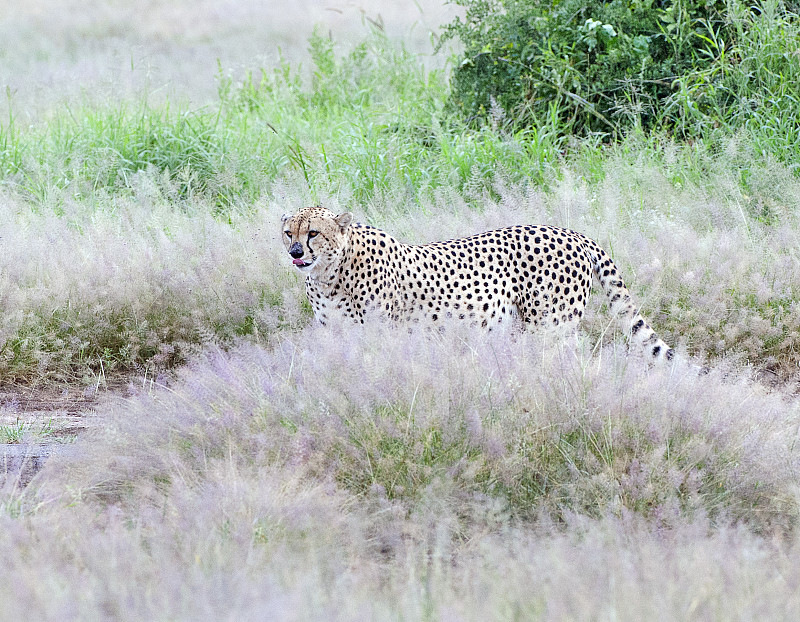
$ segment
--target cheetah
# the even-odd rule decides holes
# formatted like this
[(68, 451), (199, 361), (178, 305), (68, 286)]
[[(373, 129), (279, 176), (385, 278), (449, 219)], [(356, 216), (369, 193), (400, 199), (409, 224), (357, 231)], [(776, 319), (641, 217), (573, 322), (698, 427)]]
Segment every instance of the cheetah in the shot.
[(374, 316), (393, 320), (432, 323), (450, 318), (469, 321), (489, 329), (519, 319), (533, 326), (557, 326), (576, 327), (584, 312), (594, 275), (609, 298), (611, 315), (618, 317), (631, 338), (657, 363), (673, 359), (673, 349), (660, 339), (640, 314), (610, 257), (598, 244), (579, 232), (552, 226), (520, 225), (498, 229), (463, 238), (420, 245), (404, 244), (378, 228), (353, 222), (352, 213), (338, 214), (322, 207), (310, 207), (282, 217), (282, 239), (295, 267), (306, 277), (306, 291), (316, 319), (323, 324), (337, 316), (363, 323), (366, 317)]

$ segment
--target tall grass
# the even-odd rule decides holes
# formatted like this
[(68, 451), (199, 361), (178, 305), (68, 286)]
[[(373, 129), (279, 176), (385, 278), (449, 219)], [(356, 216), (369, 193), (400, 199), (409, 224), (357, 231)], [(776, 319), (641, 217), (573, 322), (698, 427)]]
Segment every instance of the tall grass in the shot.
[(678, 133), (714, 142), (718, 137), (741, 133), (760, 154), (776, 157), (796, 173), (800, 144), (798, 140), (798, 105), (800, 101), (800, 66), (797, 61), (798, 53), (797, 41), (800, 36), (800, 17), (797, 5), (776, 0), (766, 0), (750, 6), (735, 2), (728, 3), (727, 22), (736, 34), (734, 45), (718, 36), (706, 38), (706, 54), (710, 62), (680, 80), (665, 113), (665, 118), (675, 120)]
[(57, 377), (65, 380), (130, 369), (156, 376), (205, 344), (224, 343), (245, 335), (258, 340), (281, 326), (296, 326), (304, 317), (296, 277), (288, 272), (264, 268), (278, 262), (272, 238), (274, 210), (245, 218), (230, 214), (225, 221), (216, 220), (206, 208), (174, 210), (163, 197), (157, 178), (142, 174), (131, 179), (135, 192), (131, 198), (115, 198), (87, 211), (81, 203), (63, 202), (61, 215), (31, 212), (17, 201), (6, 199), (1, 206), (0, 238), (4, 248), (0, 281), (0, 305), (4, 311), (0, 332), (0, 372), (5, 380)]
[[(184, 360), (205, 343), (232, 344), (236, 338), (265, 339), (282, 328), (300, 326), (309, 321), (302, 283), (290, 270), (274, 232), (281, 214), (320, 198), (284, 183), (275, 187), (276, 198), (258, 201), (251, 208), (222, 211), (202, 196), (190, 201), (181, 197), (181, 185), (151, 170), (132, 174), (129, 189), (121, 194), (98, 194), (93, 201), (74, 200), (66, 190), (54, 191), (47, 200), (58, 209), (31, 208), (20, 196), (5, 195), (0, 239), (5, 243), (0, 272), (3, 315), (0, 361), (5, 379), (86, 376), (95, 385), (95, 374), (135, 369), (158, 373)], [(796, 254), (798, 182), (786, 168), (775, 162), (748, 169), (748, 187), (743, 187), (735, 163), (750, 157), (734, 142), (722, 156), (702, 155), (702, 166), (689, 166), (679, 148), (630, 144), (606, 155), (599, 171), (595, 161), (579, 162), (545, 192), (496, 176), (490, 190), (439, 190), (421, 212), (408, 214), (405, 196), (371, 202), (359, 215), (409, 242), (426, 242), (523, 222), (540, 222), (583, 230), (610, 250), (645, 314), (668, 341), (709, 360), (735, 357), (790, 380), (798, 363)], [(592, 299), (582, 330), (597, 340), (625, 340), (612, 332), (599, 295)], [(349, 202), (328, 194), (322, 201), (336, 210), (353, 209)], [(482, 197), (482, 211), (469, 210), (476, 197)]]
[(366, 24), (380, 24), (392, 40), (401, 40), (429, 66), (441, 66), (441, 61), (431, 55), (431, 33), (456, 10), (436, 0), (388, 4), (379, 0), (301, 0), (289, 6), (275, 3), (243, 3), (236, 0), (176, 0), (166, 4), (144, 5), (141, 0), (120, 0), (112, 4), (101, 0), (32, 0), (14, 5), (0, 15), (0, 40), (4, 42), (0, 68), (0, 117), (6, 118), (9, 110), (16, 110), (23, 128), (61, 115), (65, 106), (96, 105), (111, 101), (148, 102), (156, 108), (166, 102), (203, 107), (218, 100), (214, 68), (218, 62), (238, 74), (252, 67), (272, 67), (281, 56), (296, 65), (307, 60), (307, 41), (315, 27), (348, 44), (363, 38)]
[[(746, 133), (685, 147), (659, 137), (631, 136), (613, 148), (564, 143), (554, 128), (510, 134), (499, 109), (492, 124), (475, 132), (442, 116), (447, 83), (441, 70), (426, 71), (415, 57), (376, 31), (365, 42), (342, 54), (329, 39), (315, 34), (310, 41), (310, 72), (287, 63), (235, 78), (223, 68), (218, 69), (219, 103), (198, 110), (129, 100), (103, 106), (71, 106), (44, 124), (22, 129), (13, 115), (0, 129), (0, 175), (3, 188), (2, 325), (0, 329), (0, 368), (5, 379), (90, 376), (112, 370), (161, 370), (183, 360), (201, 344), (267, 334), (305, 319), (304, 311), (273, 314), (286, 302), (301, 310), (302, 287), (282, 265), (271, 235), (271, 220), (306, 203), (324, 203), (358, 211), (367, 219), (411, 241), (434, 240), (499, 224), (542, 222), (583, 230), (613, 251), (630, 285), (661, 332), (693, 353), (714, 359), (733, 355), (790, 379), (798, 362), (794, 244), (798, 193), (793, 171)], [(458, 228), (435, 228), (441, 210), (485, 209), (494, 203), (509, 215)], [(602, 314), (583, 327), (598, 340), (606, 331)], [(412, 213), (418, 211), (434, 218), (428, 222)]]
[(411, 334), (384, 325), (344, 330), (319, 327), (286, 335), (272, 347), (244, 346), (228, 354), (211, 350), (184, 369), (170, 388), (130, 387), (130, 396), (102, 404), (103, 423), (80, 437), (69, 454), (56, 454), (27, 488), (19, 491), (8, 476), (1, 497), (3, 569), (15, 579), (2, 582), (4, 615), (67, 619), (106, 616), (183, 619), (214, 617), (302, 619), (593, 619), (599, 610), (629, 620), (658, 615), (684, 619), (730, 618), (750, 612), (786, 620), (797, 614), (795, 546), (798, 413), (796, 403), (714, 372), (701, 378), (680, 368), (653, 370), (612, 347), (593, 357), (588, 344), (568, 345), (532, 337), (500, 338), (454, 330), (443, 336)]
[(313, 197), (336, 192), (361, 204), (402, 191), (413, 204), (442, 186), (461, 188), (476, 181), (486, 187), (499, 166), (515, 171), (519, 178), (541, 179), (555, 156), (550, 137), (543, 133), (517, 136), (443, 128), (440, 114), (446, 94), (444, 75), (440, 70), (426, 71), (417, 59), (378, 32), (344, 56), (335, 53), (332, 41), (317, 34), (311, 38), (311, 76), (285, 62), (279, 68), (250, 72), (238, 82), (219, 69), (219, 105), (198, 110), (125, 102), (104, 107), (77, 107), (21, 134), (11, 120), (3, 134), (4, 182), (38, 204), (55, 190), (69, 188), (73, 196), (89, 198), (102, 191), (123, 192), (130, 189), (130, 178), (138, 171), (150, 168), (167, 176), (179, 189), (179, 198), (209, 197), (219, 209), (247, 205), (288, 174), (300, 174)]
[(609, 349), (599, 361), (591, 356), (591, 343), (576, 349), (525, 337), (469, 335), (452, 327), (451, 334), (436, 339), (377, 326), (358, 331), (346, 326), (336, 329), (308, 328), (298, 338), (287, 336), (268, 351), (246, 347), (231, 359), (216, 353), (197, 361), (170, 394), (156, 393), (119, 406), (123, 422), (111, 424), (109, 447), (90, 470), (88, 482), (70, 475), (70, 484), (84, 489), (83, 495), (126, 505), (131, 488), (154, 481), (170, 486), (177, 474), (169, 461), (179, 454), (181, 478), (203, 477), (210, 461), (236, 459), (236, 463), (288, 467), (314, 480), (329, 481), (360, 496), (378, 495), (417, 507), (432, 486), (452, 486), (448, 498), (456, 507), (471, 505), (473, 498), (494, 498), (511, 520), (548, 517), (559, 522), (574, 514), (599, 517), (629, 511), (668, 525), (698, 516), (717, 521), (739, 520), (764, 533), (795, 526), (794, 482), (800, 465), (794, 446), (799, 415), (778, 396), (768, 396), (744, 383), (738, 387), (715, 372), (699, 380), (688, 365), (654, 374), (641, 362)]

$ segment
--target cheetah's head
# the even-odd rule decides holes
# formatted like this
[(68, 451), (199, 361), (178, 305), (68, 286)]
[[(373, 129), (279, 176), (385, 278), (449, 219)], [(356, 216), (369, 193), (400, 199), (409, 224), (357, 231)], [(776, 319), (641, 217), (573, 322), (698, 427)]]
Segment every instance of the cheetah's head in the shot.
[(352, 221), (352, 213), (344, 213), (337, 216), (334, 212), (322, 207), (308, 207), (293, 215), (283, 215), (282, 220), (282, 239), (294, 265), (302, 272), (313, 277), (321, 276), (337, 265), (347, 244), (346, 232)]

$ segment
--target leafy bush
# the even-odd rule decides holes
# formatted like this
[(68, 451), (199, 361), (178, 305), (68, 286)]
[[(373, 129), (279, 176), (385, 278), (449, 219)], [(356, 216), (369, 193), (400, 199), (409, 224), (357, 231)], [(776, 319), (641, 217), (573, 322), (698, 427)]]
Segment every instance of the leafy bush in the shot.
[(550, 123), (566, 134), (586, 135), (595, 133), (618, 135), (621, 131), (635, 127), (652, 128), (675, 120), (665, 116), (663, 108), (685, 76), (700, 73), (713, 82), (728, 61), (724, 52), (745, 35), (748, 25), (744, 18), (730, 19), (730, 13), (741, 15), (761, 14), (761, 9), (744, 10), (721, 0), (609, 0), (597, 3), (589, 0), (456, 0), (467, 9), (465, 18), (449, 24), (443, 39), (459, 38), (465, 45), (464, 57), (453, 74), (451, 108), (478, 122), (487, 119), (498, 106), (512, 115), (513, 124), (542, 126)]

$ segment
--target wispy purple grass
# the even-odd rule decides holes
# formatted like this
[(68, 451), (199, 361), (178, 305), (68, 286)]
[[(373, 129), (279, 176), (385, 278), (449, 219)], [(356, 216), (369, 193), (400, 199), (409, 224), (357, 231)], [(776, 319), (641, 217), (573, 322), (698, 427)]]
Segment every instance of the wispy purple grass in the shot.
[(198, 205), (182, 210), (171, 207), (144, 179), (138, 195), (129, 199), (118, 198), (96, 211), (71, 201), (62, 206), (65, 215), (29, 213), (19, 200), (7, 195), (0, 202), (0, 232), (3, 254), (0, 264), (0, 309), (4, 315), (0, 330), (0, 375), (4, 380), (55, 375), (70, 376), (71, 370), (105, 372), (136, 366), (153, 374), (199, 350), (203, 344), (228, 342), (237, 334), (250, 333), (256, 341), (279, 327), (297, 326), (305, 321), (300, 306), (303, 293), (296, 277), (287, 270), (264, 269), (280, 263), (273, 233), (277, 204), (248, 217), (232, 214), (226, 223), (214, 218), (206, 206)]
[(131, 397), (109, 401), (100, 408), (104, 425), (81, 437), (70, 455), (56, 456), (23, 492), (5, 482), (0, 540), (5, 580), (0, 591), (9, 616), (25, 610), (46, 618), (77, 619), (101, 615), (185, 619), (232, 616), (241, 619), (499, 619), (504, 611), (539, 619), (590, 619), (599, 612), (631, 620), (652, 617), (745, 619), (762, 611), (772, 619), (790, 619), (798, 613), (796, 552), (798, 407), (796, 401), (768, 392), (738, 372), (715, 370), (701, 378), (686, 364), (654, 369), (622, 348), (605, 348), (600, 357), (591, 355), (591, 343), (554, 340), (545, 335), (477, 334), (451, 326), (444, 334), (407, 331), (382, 325), (354, 328), (312, 327), (277, 340), (268, 348), (245, 344), (229, 354), (214, 349), (193, 361), (167, 388), (131, 387)]

